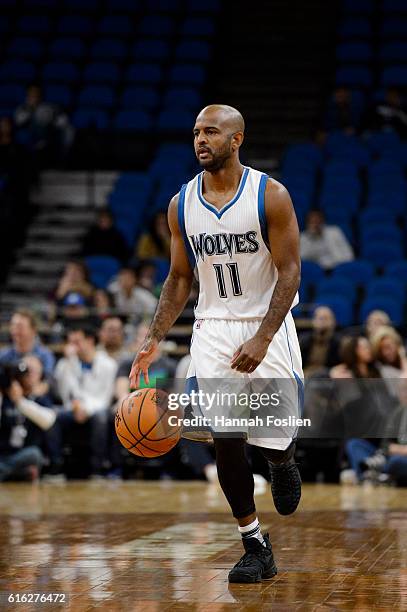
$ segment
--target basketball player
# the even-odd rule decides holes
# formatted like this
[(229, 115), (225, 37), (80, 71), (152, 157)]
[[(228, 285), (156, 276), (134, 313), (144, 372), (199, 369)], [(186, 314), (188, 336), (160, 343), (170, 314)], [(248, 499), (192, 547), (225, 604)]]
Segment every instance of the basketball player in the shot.
[[(295, 385), (302, 385), (302, 369), (300, 351), (293, 319), (290, 310), (298, 301), (297, 292), (300, 279), (299, 234), (296, 218), (288, 192), (281, 184), (258, 171), (241, 165), (238, 152), (244, 137), (244, 119), (236, 109), (225, 105), (210, 105), (199, 113), (193, 130), (195, 153), (203, 171), (185, 185), (169, 204), (168, 217), (171, 234), (171, 268), (162, 290), (158, 307), (143, 346), (135, 357), (129, 377), (132, 388), (138, 388), (141, 372), (148, 384), (148, 369), (158, 344), (165, 336), (184, 308), (189, 295), (195, 269), (198, 273), (200, 286), (191, 349), (191, 363), (187, 378), (208, 379), (246, 379), (251, 376), (268, 379), (291, 378)], [(262, 535), (255, 508), (253, 475), (245, 454), (245, 439), (215, 436), (214, 441), (219, 482), (236, 518), (246, 553), (229, 573), (229, 582), (249, 583), (271, 578), (277, 573), (268, 534)], [(294, 459), (295, 443), (292, 438), (253, 438), (246, 441), (259, 447), (270, 466), (272, 495), (279, 514), (287, 515), (296, 511), (301, 495), (301, 479)]]

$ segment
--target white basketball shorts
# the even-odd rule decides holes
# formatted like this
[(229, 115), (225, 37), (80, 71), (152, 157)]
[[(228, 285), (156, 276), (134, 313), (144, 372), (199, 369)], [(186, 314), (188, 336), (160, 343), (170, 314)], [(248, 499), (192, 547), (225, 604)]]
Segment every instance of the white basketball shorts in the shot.
[[(261, 323), (260, 319), (244, 320), (197, 319), (194, 324), (190, 350), (191, 360), (187, 375), (187, 387), (212, 391), (229, 389), (235, 391), (241, 388), (262, 391), (265, 385), (281, 392), (283, 399), (277, 409), (272, 405), (261, 409), (261, 415), (271, 415), (261, 421), (263, 426), (254, 428), (249, 426), (245, 433), (248, 443), (262, 447), (285, 450), (296, 436), (298, 425), (293, 424), (281, 425), (281, 420), (285, 417), (301, 417), (303, 390), (303, 375), (300, 349), (293, 317), (290, 311), (270, 344), (266, 356), (253, 373), (249, 374), (236, 371), (230, 365), (234, 354), (239, 347), (254, 336)], [(277, 414), (277, 425), (272, 422), (272, 413)], [(218, 434), (226, 429), (212, 427)], [(205, 415), (205, 406), (201, 406), (200, 413)]]

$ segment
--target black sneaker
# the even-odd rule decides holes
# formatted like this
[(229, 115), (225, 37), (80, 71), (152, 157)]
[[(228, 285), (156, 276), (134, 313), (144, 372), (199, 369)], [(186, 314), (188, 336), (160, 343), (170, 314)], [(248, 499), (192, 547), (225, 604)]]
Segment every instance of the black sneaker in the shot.
[(274, 503), (277, 510), (281, 515), (288, 515), (294, 513), (298, 506), (301, 496), (301, 479), (299, 470), (293, 458), (288, 463), (277, 465), (269, 463), (271, 479), (271, 489)]
[(265, 533), (264, 538), (266, 545), (265, 547), (257, 538), (251, 538), (243, 539), (243, 544), (246, 552), (235, 566), (231, 570), (228, 577), (229, 582), (234, 583), (253, 583), (272, 578), (277, 574), (277, 568), (274, 562), (271, 544), (269, 540), (269, 535)]

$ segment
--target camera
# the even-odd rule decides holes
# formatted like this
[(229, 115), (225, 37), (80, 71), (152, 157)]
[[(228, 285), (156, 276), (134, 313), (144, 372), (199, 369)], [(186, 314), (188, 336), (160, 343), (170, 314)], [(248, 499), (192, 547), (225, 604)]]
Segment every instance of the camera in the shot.
[(8, 363), (0, 364), (0, 392), (4, 394), (8, 391), (13, 381), (21, 383), (24, 378), (27, 374), (29, 370), (27, 365), (24, 361), (20, 361), (16, 363)]

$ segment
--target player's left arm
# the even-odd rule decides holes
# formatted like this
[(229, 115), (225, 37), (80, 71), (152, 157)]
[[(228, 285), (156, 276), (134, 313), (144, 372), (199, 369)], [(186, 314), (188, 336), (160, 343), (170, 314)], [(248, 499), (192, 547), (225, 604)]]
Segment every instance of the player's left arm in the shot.
[(241, 372), (252, 373), (265, 357), (269, 346), (275, 334), (282, 324), (291, 307), (294, 298), (299, 286), (300, 278), (299, 229), (291, 198), (285, 187), (276, 181), (269, 179), (267, 183), (265, 195), (265, 209), (267, 225), (267, 231), (272, 257), (278, 272), (278, 278), (268, 310), (255, 336), (241, 346), (232, 358), (231, 367)]

